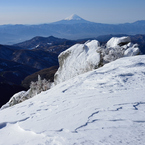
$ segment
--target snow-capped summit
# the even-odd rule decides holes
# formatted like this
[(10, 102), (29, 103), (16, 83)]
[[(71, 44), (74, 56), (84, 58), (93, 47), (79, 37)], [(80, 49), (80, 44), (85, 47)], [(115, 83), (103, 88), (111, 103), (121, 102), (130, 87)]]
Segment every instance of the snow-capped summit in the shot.
[(64, 19), (53, 23), (54, 24), (72, 24), (85, 23), (93, 23), (91, 22), (86, 20), (75, 14), (72, 15)]
[(65, 20), (85, 20), (83, 19), (77, 15), (75, 14), (72, 15), (64, 19)]

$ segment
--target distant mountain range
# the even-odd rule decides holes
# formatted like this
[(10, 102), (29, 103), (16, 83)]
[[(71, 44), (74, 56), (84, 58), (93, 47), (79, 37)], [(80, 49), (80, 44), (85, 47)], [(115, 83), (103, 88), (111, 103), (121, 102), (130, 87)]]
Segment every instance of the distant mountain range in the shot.
[(96, 23), (85, 20), (77, 15), (73, 15), (60, 21), (54, 22), (54, 23), (35, 25), (1, 25), (0, 28), (0, 43), (3, 44), (12, 44), (21, 42), (32, 38), (36, 36), (40, 36), (47, 37), (52, 35), (56, 37), (71, 39), (81, 39), (93, 37), (96, 37), (100, 35), (117, 34), (125, 34), (130, 35), (141, 34), (145, 34), (145, 20), (139, 21), (133, 22), (135, 23), (114, 24), (108, 24)]

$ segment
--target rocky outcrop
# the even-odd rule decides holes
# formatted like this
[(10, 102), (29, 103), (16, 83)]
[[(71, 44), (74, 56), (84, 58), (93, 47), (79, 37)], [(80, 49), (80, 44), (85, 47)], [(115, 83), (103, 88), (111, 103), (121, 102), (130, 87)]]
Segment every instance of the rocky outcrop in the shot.
[(107, 42), (105, 46), (100, 46), (99, 42), (96, 40), (88, 41), (84, 44), (77, 44), (71, 47), (65, 51), (60, 54), (58, 58), (59, 60), (59, 68), (54, 77), (54, 81), (55, 85), (65, 81), (80, 74), (90, 71), (104, 65), (105, 64), (115, 60), (122, 57), (129, 56), (133, 56), (139, 54), (140, 51), (137, 44), (132, 44), (131, 41), (130, 37), (113, 37)]
[(110, 48), (111, 47), (122, 46), (127, 44), (131, 42), (131, 41), (130, 37), (119, 37), (121, 38), (116, 37), (112, 37), (107, 43), (106, 46)]
[(23, 91), (21, 90), (25, 90), (25, 88), (21, 86), (7, 83), (0, 82), (0, 93), (1, 91), (0, 100), (0, 108), (10, 100), (11, 96), (12, 96), (18, 92)]
[(100, 46), (99, 42), (95, 40), (91, 40), (93, 41), (89, 41), (84, 44), (77, 44), (71, 47), (65, 51), (60, 54), (58, 58), (59, 60), (59, 68), (54, 77), (54, 81), (56, 85), (57, 84), (61, 82), (65, 81), (80, 74), (87, 72), (96, 68), (98, 68), (100, 61), (100, 53), (97, 52), (97, 50)]
[(19, 103), (23, 101), (24, 101), (25, 96), (24, 98), (26, 91), (22, 91), (20, 92), (19, 92), (13, 95), (9, 101), (4, 105), (0, 108), (3, 109), (4, 109)]
[(139, 50), (138, 44), (133, 44), (135, 45), (132, 44), (128, 44), (131, 45), (128, 49), (125, 50), (124, 55), (125, 56), (134, 56), (139, 54), (140, 52), (140, 48)]

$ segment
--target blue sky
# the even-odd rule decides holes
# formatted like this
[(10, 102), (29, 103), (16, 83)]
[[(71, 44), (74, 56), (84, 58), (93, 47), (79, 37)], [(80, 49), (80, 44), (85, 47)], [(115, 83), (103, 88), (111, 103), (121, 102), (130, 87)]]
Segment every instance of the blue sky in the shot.
[(145, 20), (145, 0), (0, 0), (0, 25), (5, 24), (33, 24), (48, 23), (57, 21), (65, 18), (73, 14), (76, 14), (85, 19), (91, 21), (101, 23), (112, 23), (110, 24), (118, 23), (133, 22), (139, 20)]

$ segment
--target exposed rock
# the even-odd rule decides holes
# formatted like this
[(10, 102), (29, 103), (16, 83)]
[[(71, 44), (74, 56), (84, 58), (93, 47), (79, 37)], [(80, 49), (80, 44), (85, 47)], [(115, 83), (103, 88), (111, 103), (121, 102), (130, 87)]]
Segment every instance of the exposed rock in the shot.
[(1, 91), (0, 100), (0, 107), (8, 102), (12, 96), (18, 92), (23, 91), (21, 90), (25, 90), (25, 88), (21, 86), (7, 83), (0, 82), (0, 93)]
[(99, 42), (95, 40), (91, 40), (93, 41), (87, 42), (84, 44), (77, 44), (71, 47), (65, 51), (60, 54), (58, 58), (59, 60), (59, 65), (60, 65), (58, 70), (55, 75), (54, 80), (55, 84), (57, 84), (64, 81), (76, 76), (83, 73), (87, 72), (96, 68), (98, 68), (98, 66), (100, 62), (100, 55), (97, 51), (97, 50), (100, 46)]
[(110, 39), (105, 46), (100, 46), (99, 42), (96, 40), (88, 41), (84, 44), (77, 44), (71, 47), (65, 51), (60, 54), (58, 58), (59, 60), (59, 68), (54, 77), (54, 83), (57, 84), (65, 81), (80, 74), (87, 72), (102, 66), (105, 64), (125, 56), (132, 56), (137, 55), (141, 52), (140, 51), (137, 44), (132, 44), (130, 38), (131, 37), (122, 37), (116, 38), (118, 37), (114, 37)]
[(124, 56), (134, 56), (139, 54), (140, 52), (139, 48), (137, 44), (132, 45), (134, 46), (128, 48), (124, 53)]
[(25, 93), (26, 93), (26, 91), (22, 91), (20, 92), (19, 92), (13, 95), (9, 101), (10, 102), (8, 102), (4, 105), (0, 108), (3, 109), (4, 109), (8, 107), (12, 106), (19, 103), (23, 101)]
[(130, 41), (131, 43), (131, 41), (130, 37), (118, 37), (120, 38), (116, 37), (112, 37), (107, 43), (106, 45), (107, 47), (111, 47), (122, 46), (128, 44)]

